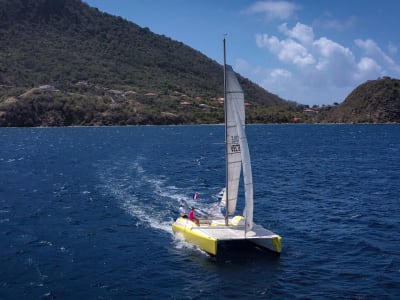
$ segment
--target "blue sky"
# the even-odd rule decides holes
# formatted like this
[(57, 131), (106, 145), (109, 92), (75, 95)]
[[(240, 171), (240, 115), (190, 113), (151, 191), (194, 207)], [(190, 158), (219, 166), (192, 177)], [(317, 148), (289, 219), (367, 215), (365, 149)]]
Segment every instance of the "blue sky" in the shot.
[(199, 51), (219, 63), (223, 63), (222, 38), (227, 33), (227, 62), (232, 65), (235, 71), (273, 93), (285, 99), (308, 105), (318, 105), (338, 103), (342, 102), (350, 92), (360, 84), (384, 76), (400, 78), (400, 55), (399, 24), (400, 1), (396, 0), (353, 0), (319, 1), (315, 0), (283, 1), (216, 0), (83, 0), (88, 4), (110, 14), (120, 16), (142, 27), (147, 27), (153, 32), (181, 42)]

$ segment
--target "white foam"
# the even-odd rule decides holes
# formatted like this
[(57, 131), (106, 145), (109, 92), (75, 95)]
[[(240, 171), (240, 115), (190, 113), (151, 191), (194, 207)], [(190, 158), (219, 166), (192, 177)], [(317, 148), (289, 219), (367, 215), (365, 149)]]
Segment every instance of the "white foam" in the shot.
[[(171, 185), (167, 185), (167, 178), (158, 174), (148, 174), (140, 162), (145, 158), (138, 157), (133, 163), (127, 164), (123, 161), (112, 161), (112, 166), (103, 165), (100, 174), (101, 179), (104, 183), (103, 187), (109, 195), (110, 193), (125, 211), (140, 220), (138, 226), (146, 226), (172, 234), (171, 224), (176, 216), (178, 205), (183, 202), (188, 206), (195, 206), (199, 214), (207, 215), (211, 207), (215, 206), (215, 202), (211, 204), (192, 199), (192, 190), (188, 192), (189, 188), (184, 189)], [(176, 211), (171, 211), (171, 207), (176, 208)], [(150, 198), (152, 201), (145, 200)]]
[(39, 244), (43, 245), (52, 246), (54, 245), (49, 241), (41, 240), (43, 241), (39, 241)]
[(181, 234), (178, 234), (174, 235), (174, 244), (176, 249), (196, 249), (196, 246), (193, 244), (186, 242), (183, 238)]

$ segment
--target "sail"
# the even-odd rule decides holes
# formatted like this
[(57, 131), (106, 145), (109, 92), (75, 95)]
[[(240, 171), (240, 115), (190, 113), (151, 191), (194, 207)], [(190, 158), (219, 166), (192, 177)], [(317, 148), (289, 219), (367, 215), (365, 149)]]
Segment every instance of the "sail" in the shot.
[(245, 224), (245, 230), (246, 232), (252, 229), (253, 223), (253, 185), (251, 165), (250, 156), (246, 134), (245, 136), (244, 122), (241, 118), (240, 113), (237, 112), (241, 110), (240, 109), (235, 102), (234, 107), (235, 114), (235, 118), (237, 125), (237, 129), (239, 137), (239, 141), (241, 150), (241, 154), (243, 170), (243, 174), (245, 193), (245, 206), (244, 210)]
[(244, 123), (236, 124), (236, 119), (235, 115), (237, 114), (242, 123), (245, 120), (244, 97), (242, 89), (231, 66), (226, 65), (226, 92), (225, 96), (226, 106), (226, 129), (227, 177), (227, 212), (230, 216), (235, 213), (236, 209), (238, 192), (242, 161), (241, 149), (238, 130), (238, 126), (244, 126)]

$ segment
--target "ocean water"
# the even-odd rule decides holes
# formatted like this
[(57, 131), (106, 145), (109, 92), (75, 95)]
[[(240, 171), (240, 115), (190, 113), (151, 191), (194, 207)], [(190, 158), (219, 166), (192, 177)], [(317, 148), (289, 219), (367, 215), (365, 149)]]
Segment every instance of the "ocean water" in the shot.
[[(283, 237), (283, 250), (279, 257), (259, 249), (239, 249), (226, 257), (212, 258), (188, 244), (174, 238), (170, 226), (177, 215), (177, 209), (180, 202), (195, 206), (204, 213), (214, 206), (224, 185), (224, 127), (216, 126), (95, 127), (89, 128), (0, 128), (0, 299), (400, 299), (400, 125), (256, 125), (247, 127), (253, 173), (255, 201), (254, 220)], [(200, 193), (200, 199), (192, 200), (195, 192)]]

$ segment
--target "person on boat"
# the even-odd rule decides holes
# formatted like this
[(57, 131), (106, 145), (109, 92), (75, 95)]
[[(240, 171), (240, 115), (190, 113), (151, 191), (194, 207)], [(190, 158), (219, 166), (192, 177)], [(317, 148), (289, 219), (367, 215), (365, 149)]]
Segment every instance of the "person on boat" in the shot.
[(183, 204), (180, 204), (179, 208), (179, 212), (181, 217), (187, 218), (186, 212), (185, 208)]
[(189, 213), (189, 220), (190, 220), (194, 222), (195, 222), (199, 227), (200, 225), (199, 219), (195, 217), (195, 209), (196, 208), (192, 207)]

